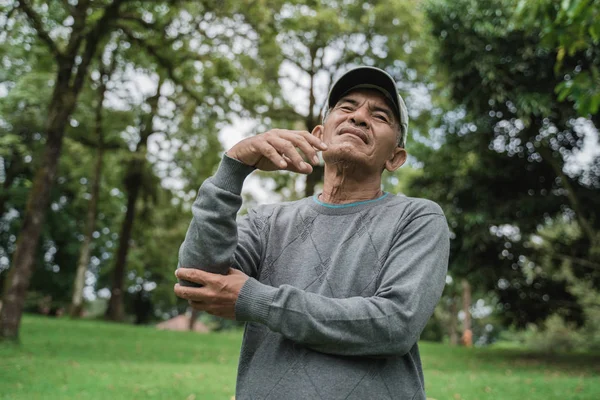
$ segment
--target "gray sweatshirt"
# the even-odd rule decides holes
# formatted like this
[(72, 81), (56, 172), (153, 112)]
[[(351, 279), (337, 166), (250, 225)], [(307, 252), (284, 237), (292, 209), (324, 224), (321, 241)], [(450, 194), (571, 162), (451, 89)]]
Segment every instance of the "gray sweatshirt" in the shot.
[(447, 269), (449, 246), (449, 232), (445, 218), (439, 206), (431, 201), (385, 194), (378, 199), (342, 205), (324, 204), (314, 198), (257, 207), (236, 222), (236, 216), (242, 203), (241, 191), (244, 179), (254, 169), (224, 155), (217, 173), (204, 182), (193, 205), (193, 218), (179, 255), (179, 265), (225, 274), (230, 266), (241, 270), (251, 277), (243, 286), (236, 304), (236, 318), (246, 323), (238, 370), (236, 400), (257, 399), (425, 399), (424, 381), (417, 341), (443, 291)]

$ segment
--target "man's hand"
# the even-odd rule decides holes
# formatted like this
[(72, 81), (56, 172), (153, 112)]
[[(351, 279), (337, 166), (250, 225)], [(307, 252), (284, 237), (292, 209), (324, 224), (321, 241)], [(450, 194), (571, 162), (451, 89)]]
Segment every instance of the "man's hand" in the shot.
[(228, 319), (235, 320), (235, 305), (241, 289), (244, 284), (249, 278), (246, 274), (238, 270), (230, 268), (228, 275), (224, 275), (209, 273), (198, 269), (188, 268), (178, 268), (175, 273), (177, 278), (203, 285), (202, 287), (193, 287), (183, 286), (176, 284), (174, 288), (175, 294), (179, 297), (188, 300), (190, 305), (195, 309), (201, 311), (205, 311), (213, 315)]
[(326, 144), (316, 137), (312, 135), (307, 131), (299, 131), (274, 129), (264, 133), (250, 137), (241, 141), (226, 152), (229, 157), (237, 159), (243, 163), (264, 171), (285, 170), (307, 174), (312, 172), (312, 166), (304, 161), (299, 150), (305, 155), (308, 161), (314, 165), (320, 163), (316, 151), (328, 149)]

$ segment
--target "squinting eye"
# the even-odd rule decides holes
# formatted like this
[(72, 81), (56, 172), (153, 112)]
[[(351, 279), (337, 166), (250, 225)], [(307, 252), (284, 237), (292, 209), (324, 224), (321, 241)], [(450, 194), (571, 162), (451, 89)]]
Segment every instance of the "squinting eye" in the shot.
[(387, 118), (388, 117), (382, 114), (377, 114), (376, 113), (375, 118), (383, 122), (388, 122)]

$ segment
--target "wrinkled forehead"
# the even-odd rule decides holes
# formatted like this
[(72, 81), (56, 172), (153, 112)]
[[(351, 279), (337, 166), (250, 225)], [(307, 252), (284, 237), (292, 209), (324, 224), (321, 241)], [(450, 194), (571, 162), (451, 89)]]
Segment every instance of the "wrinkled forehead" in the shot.
[(391, 100), (380, 91), (376, 89), (362, 88), (357, 88), (350, 90), (340, 97), (336, 104), (336, 106), (345, 101), (351, 100), (360, 104), (366, 101), (370, 102), (375, 106), (384, 109), (392, 115), (397, 122), (399, 119), (396, 112), (394, 112), (395, 108)]

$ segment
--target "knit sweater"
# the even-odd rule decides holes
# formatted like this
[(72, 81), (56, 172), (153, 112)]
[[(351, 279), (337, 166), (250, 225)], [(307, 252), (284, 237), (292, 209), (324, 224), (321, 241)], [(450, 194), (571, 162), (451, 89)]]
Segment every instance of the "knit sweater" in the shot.
[(378, 199), (342, 205), (324, 204), (314, 196), (297, 201), (258, 207), (236, 221), (236, 217), (242, 203), (241, 191), (244, 179), (254, 169), (225, 155), (216, 174), (204, 182), (193, 205), (193, 217), (179, 255), (179, 266), (198, 268), (211, 272), (225, 274), (230, 266), (239, 269), (251, 277), (242, 288), (235, 306), (236, 319), (246, 323), (238, 370), (236, 399), (425, 399), (424, 380), (417, 341), (443, 291), (447, 269), (449, 246), (449, 232), (443, 212), (437, 204), (427, 200), (385, 194)]

